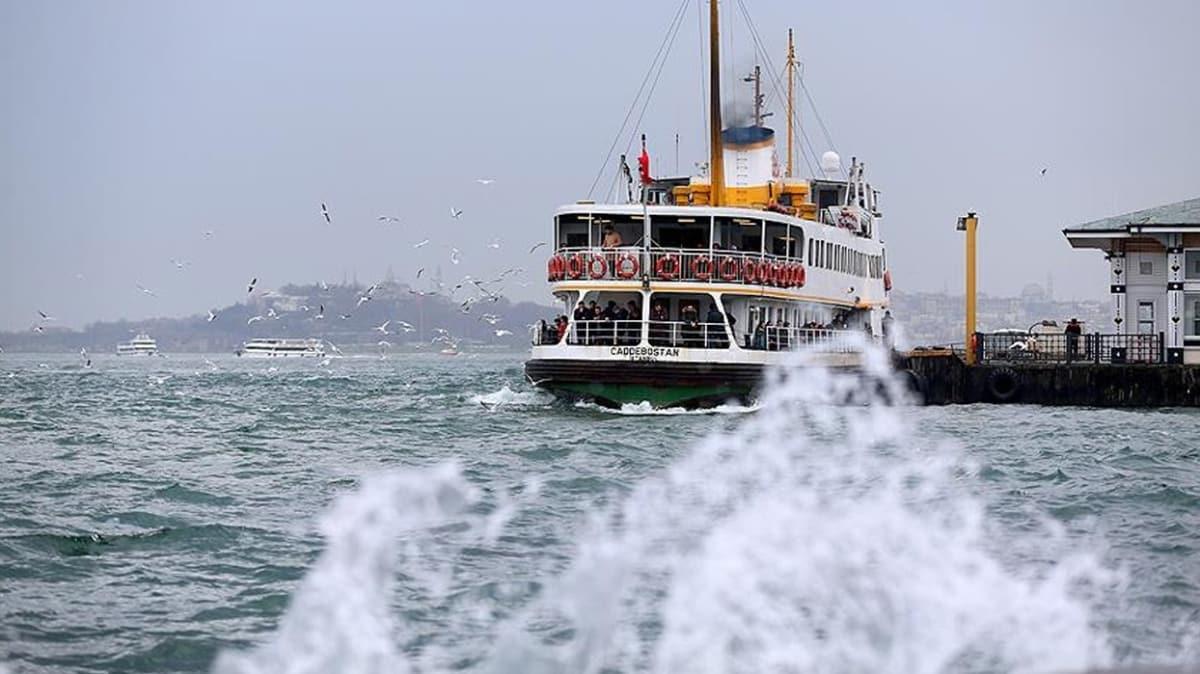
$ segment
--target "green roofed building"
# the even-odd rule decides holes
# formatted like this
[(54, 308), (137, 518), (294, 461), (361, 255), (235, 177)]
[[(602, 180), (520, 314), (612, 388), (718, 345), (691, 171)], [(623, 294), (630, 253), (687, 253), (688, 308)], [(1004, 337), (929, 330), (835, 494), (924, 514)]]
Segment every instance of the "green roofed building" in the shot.
[(1167, 363), (1200, 364), (1200, 197), (1068, 227), (1062, 230), (1072, 247), (1101, 250), (1110, 264), (1110, 291), (1113, 298), (1112, 317), (1115, 332), (1144, 334), (1152, 337), (1163, 333)]

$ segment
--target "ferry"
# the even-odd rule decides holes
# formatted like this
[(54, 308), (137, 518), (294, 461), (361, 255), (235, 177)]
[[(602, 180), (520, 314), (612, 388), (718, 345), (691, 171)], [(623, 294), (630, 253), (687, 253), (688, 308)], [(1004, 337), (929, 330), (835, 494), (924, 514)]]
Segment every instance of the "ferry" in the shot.
[(138, 333), (132, 340), (117, 345), (117, 355), (157, 355), (158, 351), (156, 341), (145, 333)]
[[(544, 322), (533, 327), (531, 356), (525, 365), (525, 376), (535, 387), (612, 406), (645, 401), (656, 407), (682, 406), (701, 407), (733, 400), (752, 401), (765, 369), (786, 359), (790, 350), (806, 347), (832, 367), (857, 367), (862, 361), (855, 347), (865, 336), (879, 340), (890, 327), (888, 306), (891, 276), (880, 226), (879, 192), (868, 182), (864, 164), (853, 158), (847, 170), (832, 150), (820, 157), (820, 176), (793, 178), (793, 124), (789, 123), (786, 171), (779, 168), (774, 130), (765, 126), (758, 67), (754, 75), (754, 114), (745, 125), (724, 127), (722, 121), (717, 1), (710, 3), (709, 164), (696, 175), (674, 178), (651, 178), (645, 140), (638, 160), (641, 186), (634, 192), (632, 171), (622, 166), (628, 185), (625, 203), (581, 201), (558, 208), (553, 221), (553, 251), (547, 263), (547, 280), (565, 321), (565, 330)], [(790, 32), (786, 74), (793, 83), (796, 63)], [(794, 120), (793, 86), (788, 86), (788, 120)]]
[(234, 354), (250, 358), (301, 357), (316, 357), (321, 358), (325, 356), (325, 350), (324, 343), (318, 339), (296, 339), (254, 338), (245, 343)]

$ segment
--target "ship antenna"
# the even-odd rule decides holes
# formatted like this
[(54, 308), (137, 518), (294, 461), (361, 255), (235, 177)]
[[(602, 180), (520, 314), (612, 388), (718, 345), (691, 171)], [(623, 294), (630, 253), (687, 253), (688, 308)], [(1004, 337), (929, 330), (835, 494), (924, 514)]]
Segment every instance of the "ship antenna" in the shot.
[(795, 60), (795, 54), (792, 29), (788, 29), (788, 51), (787, 56), (788, 98), (787, 102), (788, 114), (786, 177), (793, 177), (794, 136), (795, 116), (794, 102)]
[(754, 125), (758, 127), (762, 127), (766, 117), (771, 116), (772, 113), (762, 113), (764, 96), (761, 92), (761, 67), (756, 65), (752, 74), (742, 80), (754, 84)]
[(711, 184), (710, 205), (715, 206), (723, 205), (724, 176), (722, 134), (722, 125), (719, 66), (720, 62), (719, 13), (718, 0), (710, 0), (710, 145), (711, 149), (710, 168)]

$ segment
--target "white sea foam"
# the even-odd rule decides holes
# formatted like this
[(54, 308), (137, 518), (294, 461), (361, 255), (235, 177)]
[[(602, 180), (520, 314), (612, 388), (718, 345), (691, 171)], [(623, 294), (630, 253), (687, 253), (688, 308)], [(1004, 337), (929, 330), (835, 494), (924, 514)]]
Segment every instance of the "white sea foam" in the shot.
[(553, 395), (541, 390), (515, 391), (505, 384), (498, 390), (490, 393), (473, 395), (467, 400), (474, 404), (481, 404), (489, 406), (547, 406), (555, 400)]
[(636, 403), (626, 403), (617, 408), (603, 406), (590, 401), (580, 400), (573, 403), (576, 408), (591, 410), (609, 414), (632, 416), (669, 416), (692, 415), (734, 415), (751, 413), (759, 409), (759, 405), (743, 405), (735, 403), (722, 404), (709, 408), (689, 408), (677, 407), (657, 408), (647, 401)]
[[(545, 580), (537, 601), (515, 617), (497, 623), (484, 599), (456, 604), (449, 631), (473, 629), (491, 646), (479, 669), (491, 672), (598, 672), (611, 668), (626, 672), (816, 672), (1073, 671), (1110, 663), (1104, 631), (1096, 626), (1089, 607), (1113, 579), (1086, 553), (1028, 567), (1002, 563), (991, 547), (985, 504), (972, 495), (971, 469), (949, 448), (915, 446), (904, 423), (905, 407), (887, 404), (905, 397), (880, 354), (872, 354), (865, 374), (848, 376), (810, 367), (774, 376), (756, 414), (700, 443), (662, 474), (646, 479), (613, 509), (594, 512), (577, 535), (569, 567)], [(218, 672), (371, 672), (440, 671), (463, 657), (435, 639), (419, 659), (398, 652), (404, 624), (387, 609), (397, 567), (434, 596), (452, 582), (419, 548), (449, 543), (419, 530), (437, 526), (473, 499), (472, 491), (456, 471), (446, 468), (375, 479), (339, 501), (322, 525), (329, 545), (298, 591), (278, 631), (267, 644), (248, 654), (222, 656)], [(477, 545), (488, 545), (513, 508), (507, 506), (491, 521), (467, 518)], [(569, 639), (546, 642), (547, 624)], [(400, 531), (410, 532), (403, 550), (395, 542)], [(494, 399), (523, 395), (502, 389)]]

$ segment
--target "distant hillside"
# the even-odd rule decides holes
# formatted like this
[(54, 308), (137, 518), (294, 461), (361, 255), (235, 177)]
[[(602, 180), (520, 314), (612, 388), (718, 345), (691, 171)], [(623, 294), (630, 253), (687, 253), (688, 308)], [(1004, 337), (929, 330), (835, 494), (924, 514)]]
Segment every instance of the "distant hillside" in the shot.
[[(527, 302), (514, 304), (505, 298), (491, 298), (469, 284), (451, 293), (452, 287), (434, 295), (420, 295), (402, 283), (382, 283), (372, 292), (370, 301), (358, 303), (368, 288), (360, 285), (315, 286), (288, 285), (271, 292), (256, 293), (246, 301), (217, 310), (217, 317), (209, 323), (207, 313), (188, 317), (94, 323), (79, 331), (45, 326), (44, 332), (28, 331), (0, 334), (0, 347), (7, 351), (76, 351), (82, 347), (97, 353), (114, 351), (117, 344), (128, 340), (142, 330), (157, 340), (161, 350), (168, 352), (231, 352), (248, 339), (260, 337), (322, 338), (344, 349), (376, 349), (379, 340), (386, 340), (399, 349), (429, 343), (440, 328), (462, 344), (483, 344), (514, 348), (528, 345), (528, 324), (554, 315), (554, 308)], [(373, 328), (390, 320), (387, 336)], [(398, 321), (405, 321), (413, 325), (413, 332), (404, 332)], [(495, 330), (511, 330), (511, 335), (495, 336)], [(320, 306), (324, 304), (324, 319), (316, 318)], [(464, 309), (462, 303), (469, 298), (474, 302)], [(483, 319), (485, 315), (496, 321), (494, 325)], [(265, 318), (248, 323), (255, 315)]]

